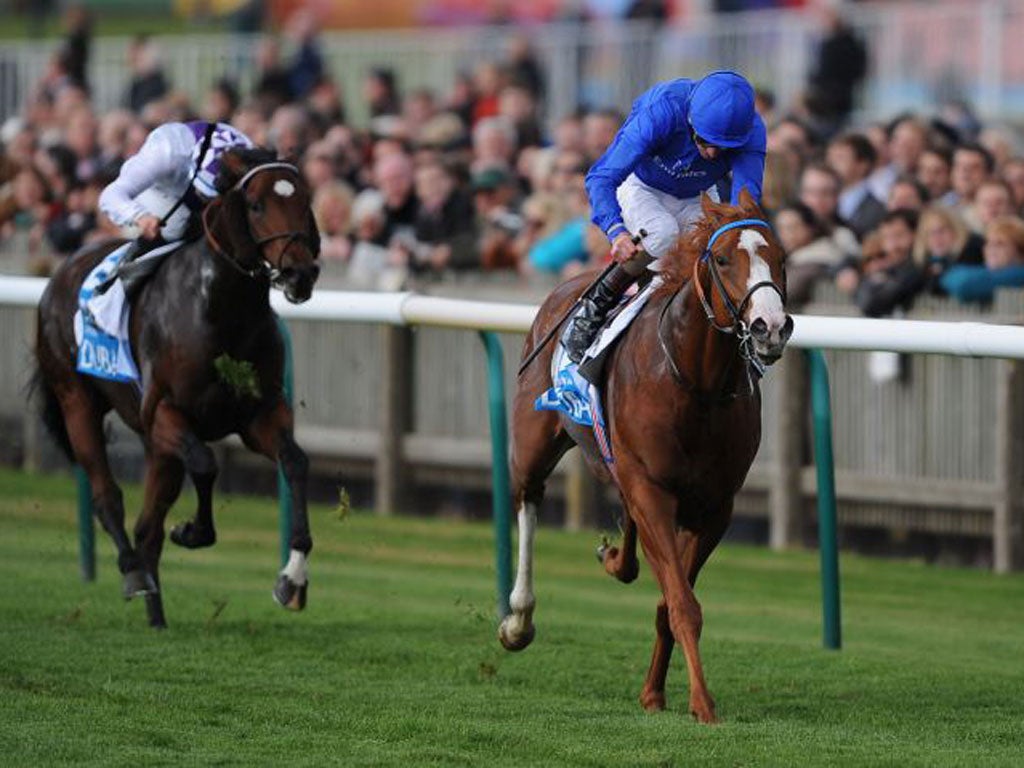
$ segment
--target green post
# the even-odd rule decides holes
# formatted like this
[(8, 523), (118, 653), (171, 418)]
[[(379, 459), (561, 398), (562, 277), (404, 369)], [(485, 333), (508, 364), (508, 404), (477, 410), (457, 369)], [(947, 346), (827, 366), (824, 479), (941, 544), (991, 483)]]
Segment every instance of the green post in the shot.
[[(278, 470), (279, 509), (279, 529), (281, 560), (282, 568), (287, 562), (289, 557), (293, 510), (291, 490), (283, 471), (279, 465)], [(289, 407), (293, 407), (293, 359), (290, 333), (285, 322), (278, 316), (277, 321), (284, 349), (283, 392), (285, 400)]]
[(497, 606), (499, 618), (503, 618), (510, 613), (509, 600), (511, 581), (510, 485), (508, 459), (508, 440), (505, 395), (503, 355), (498, 336), (493, 332), (481, 331), (480, 336), (486, 349), (488, 361), (488, 382), (490, 426), (492, 449), (492, 505), (495, 537), (497, 584)]
[(825, 356), (820, 349), (808, 349), (806, 353), (810, 372), (815, 454), (819, 527), (819, 539), (823, 609), (823, 644), (827, 649), (841, 649), (841, 617), (837, 530), (837, 521), (829, 380)]
[(82, 580), (88, 582), (95, 581), (96, 575), (95, 552), (95, 533), (91, 494), (91, 487), (84, 469), (80, 466), (76, 465), (74, 470), (77, 488), (79, 540), (79, 551), (80, 571)]

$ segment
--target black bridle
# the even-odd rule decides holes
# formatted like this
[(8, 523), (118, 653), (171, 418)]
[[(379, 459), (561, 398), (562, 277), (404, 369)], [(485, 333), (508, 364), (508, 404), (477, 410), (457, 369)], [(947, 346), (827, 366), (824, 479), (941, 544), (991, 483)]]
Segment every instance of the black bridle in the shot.
[[(282, 253), (289, 247), (292, 241), (304, 242), (310, 247), (314, 246), (308, 232), (293, 230), (276, 233), (259, 238), (252, 237), (262, 257), (255, 267), (246, 267), (219, 244), (206, 224), (204, 211), (204, 228), (214, 245), (213, 250), (238, 272), (250, 278), (267, 277), (275, 286), (281, 277), (281, 271), (268, 260), (264, 253), (264, 245), (282, 239), (286, 239)], [(290, 171), (301, 181), (300, 169), (290, 163), (278, 162), (269, 162), (255, 166), (245, 173), (226, 194), (240, 192), (244, 194), (247, 186), (253, 177), (263, 172), (278, 169)], [(247, 214), (246, 225), (252, 235)]]
[[(761, 379), (767, 367), (757, 356), (752, 335), (743, 315), (755, 292), (764, 288), (771, 288), (785, 303), (785, 293), (773, 280), (759, 281), (749, 288), (737, 306), (730, 297), (720, 273), (711, 248), (720, 236), (732, 230), (747, 227), (762, 227), (771, 232), (771, 226), (767, 221), (757, 218), (749, 218), (728, 223), (717, 228), (710, 237), (700, 258), (695, 261), (692, 283), (697, 294), (709, 323), (716, 331), (736, 336), (739, 343), (739, 354), (746, 361), (748, 373), (752, 370)], [(701, 264), (706, 264), (711, 275), (713, 288), (717, 291), (732, 321), (732, 325), (724, 325), (720, 323), (700, 281), (699, 268)], [(686, 381), (676, 365), (662, 334), (662, 323), (669, 307), (678, 294), (678, 290), (663, 307), (658, 321), (658, 335), (660, 344), (669, 362), (674, 378), (685, 386)]]

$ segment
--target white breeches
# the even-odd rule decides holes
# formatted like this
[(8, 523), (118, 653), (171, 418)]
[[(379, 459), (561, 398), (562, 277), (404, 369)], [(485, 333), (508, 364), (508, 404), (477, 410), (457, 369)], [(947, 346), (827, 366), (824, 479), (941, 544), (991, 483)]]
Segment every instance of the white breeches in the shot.
[[(635, 235), (644, 229), (647, 234), (642, 241), (642, 247), (654, 260), (647, 268), (653, 271), (660, 271), (661, 267), (659, 260), (674, 246), (681, 234), (690, 230), (702, 216), (700, 197), (680, 199), (648, 186), (632, 174), (617, 188), (617, 197), (622, 213), (623, 222), (631, 234)], [(706, 191), (712, 200), (718, 201), (717, 190), (713, 187)]]

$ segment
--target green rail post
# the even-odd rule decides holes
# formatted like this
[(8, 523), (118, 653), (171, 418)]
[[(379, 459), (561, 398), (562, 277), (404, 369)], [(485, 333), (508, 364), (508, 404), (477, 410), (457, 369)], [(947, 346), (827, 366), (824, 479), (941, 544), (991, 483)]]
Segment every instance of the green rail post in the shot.
[(497, 608), (500, 619), (510, 614), (509, 601), (511, 582), (510, 482), (508, 460), (508, 439), (504, 379), (503, 353), (497, 334), (487, 331), (479, 331), (486, 350), (488, 361), (488, 385), (490, 426), (492, 450), (492, 505), (495, 537), (497, 584)]
[(841, 612), (837, 533), (837, 521), (829, 378), (825, 356), (820, 349), (810, 349), (806, 351), (810, 375), (817, 485), (823, 616), (823, 644), (827, 649), (841, 649)]
[(95, 542), (95, 532), (91, 493), (91, 487), (84, 469), (76, 464), (74, 470), (77, 488), (77, 508), (79, 535), (79, 556), (81, 579), (86, 582), (95, 581), (96, 575)]
[[(281, 560), (282, 567), (287, 564), (290, 551), (290, 539), (292, 523), (293, 505), (291, 490), (283, 471), (279, 465), (278, 470), (279, 515), (279, 529)], [(290, 333), (285, 322), (278, 316), (277, 321), (284, 348), (283, 392), (287, 405), (292, 409), (294, 400), (293, 367), (293, 357)]]

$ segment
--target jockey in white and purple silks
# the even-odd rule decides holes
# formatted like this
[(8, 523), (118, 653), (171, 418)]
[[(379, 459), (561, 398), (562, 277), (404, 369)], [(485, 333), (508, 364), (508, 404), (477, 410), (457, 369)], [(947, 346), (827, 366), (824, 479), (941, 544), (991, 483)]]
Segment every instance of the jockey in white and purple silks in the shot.
[[(718, 71), (699, 80), (679, 79), (656, 85), (639, 97), (606, 153), (590, 168), (586, 181), (594, 221), (612, 242), (611, 255), (617, 264), (583, 300), (565, 340), (569, 358), (579, 363), (608, 313), (645, 268), (658, 271), (658, 261), (701, 216), (700, 195), (707, 190), (716, 200), (715, 185), (731, 173), (731, 197), (734, 205), (743, 186), (760, 202), (766, 150), (766, 130), (763, 120), (755, 113), (753, 88), (747, 80), (735, 72)], [(645, 234), (641, 246), (632, 238), (643, 230)]]
[[(153, 242), (160, 236), (167, 242), (182, 238), (186, 233), (191, 215), (200, 213), (206, 202), (218, 195), (214, 185), (220, 166), (220, 157), (228, 148), (253, 148), (253, 142), (238, 130), (225, 123), (214, 123), (208, 143), (205, 138), (211, 123), (203, 121), (185, 123), (167, 123), (153, 130), (137, 154), (126, 160), (117, 178), (103, 190), (98, 203), (101, 210), (118, 226), (136, 226), (143, 239)], [(183, 201), (161, 228), (161, 220), (179, 201)], [(206, 143), (208, 148), (201, 160), (198, 155)]]

